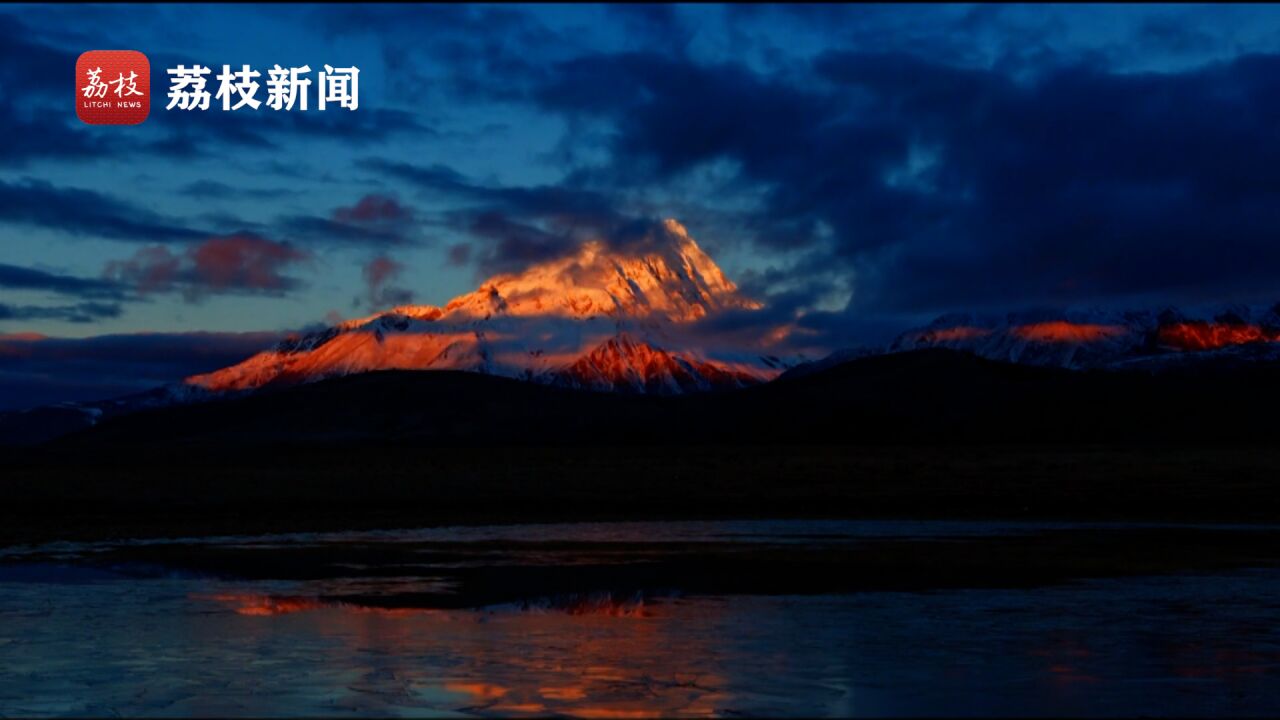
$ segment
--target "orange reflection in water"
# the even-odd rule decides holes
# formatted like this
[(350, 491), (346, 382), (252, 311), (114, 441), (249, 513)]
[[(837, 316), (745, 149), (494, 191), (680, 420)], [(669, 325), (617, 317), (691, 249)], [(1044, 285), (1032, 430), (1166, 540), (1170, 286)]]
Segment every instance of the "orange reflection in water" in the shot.
[(1236, 345), (1263, 342), (1274, 342), (1280, 340), (1280, 330), (1267, 329), (1256, 325), (1223, 323), (1198, 321), (1167, 324), (1158, 330), (1158, 340), (1161, 345), (1187, 351), (1211, 350)]
[(376, 614), (391, 617), (403, 617), (442, 613), (438, 610), (421, 608), (389, 608), (355, 605), (338, 601), (328, 601), (313, 597), (271, 595), (252, 593), (221, 593), (210, 595), (194, 595), (194, 599), (206, 599), (232, 606), (237, 614), (251, 616), (267, 616), (280, 615), (331, 608), (339, 608), (353, 614)]
[[(339, 640), (331, 649), (337, 659), (364, 652), (393, 665), (384, 689), (372, 678), (355, 685), (361, 702), (404, 687), (416, 688), (423, 705), (445, 711), (611, 718), (637, 718), (659, 716), (713, 716), (728, 703), (724, 677), (698, 662), (717, 655), (701, 638), (715, 637), (714, 632), (676, 637), (661, 608), (635, 600), (592, 599), (561, 605), (553, 609), (453, 610), (409, 609), (385, 610), (298, 596), (275, 596), (253, 593), (223, 593), (199, 597), (229, 605), (236, 613), (257, 618), (246, 630), (268, 634), (279, 631), (272, 616), (288, 616), (307, 625), (307, 632)], [(419, 658), (445, 652), (450, 658), (448, 676), (435, 675)], [(698, 615), (711, 621), (715, 615)]]
[(1055, 320), (1021, 325), (1014, 327), (1011, 331), (1013, 335), (1026, 340), (1045, 343), (1088, 343), (1125, 335), (1128, 331), (1124, 326), (1086, 323), (1075, 323), (1063, 320)]
[(568, 653), (533, 653), (504, 656), (509, 671), (504, 685), (495, 680), (447, 682), (445, 689), (466, 694), (471, 706), (494, 712), (591, 718), (641, 718), (666, 715), (713, 716), (728, 703), (728, 694), (721, 689), (726, 679), (716, 673), (680, 664), (682, 659), (714, 656), (714, 651), (686, 638), (669, 637), (661, 614), (576, 613), (562, 612), (505, 613), (496, 622), (553, 646), (559, 646)]
[(1093, 658), (1094, 652), (1085, 645), (1083, 637), (1071, 636), (1050, 637), (1045, 644), (1033, 648), (1029, 651), (1032, 656), (1040, 658), (1046, 662), (1050, 680), (1055, 685), (1068, 686), (1080, 683), (1096, 683), (1099, 678), (1081, 669), (1081, 665)]
[(233, 606), (237, 614), (253, 616), (266, 616), (286, 614), (325, 607), (325, 603), (315, 598), (292, 596), (274, 596), (258, 594), (218, 594), (206, 597), (208, 599)]

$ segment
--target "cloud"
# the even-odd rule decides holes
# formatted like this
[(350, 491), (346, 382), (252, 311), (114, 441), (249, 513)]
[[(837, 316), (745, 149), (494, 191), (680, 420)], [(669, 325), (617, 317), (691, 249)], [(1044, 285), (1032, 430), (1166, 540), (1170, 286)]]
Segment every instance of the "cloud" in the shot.
[(0, 289), (35, 292), (74, 298), (80, 301), (72, 304), (54, 305), (37, 305), (0, 303), (0, 320), (16, 321), (49, 320), (76, 323), (90, 323), (120, 317), (123, 311), (121, 303), (140, 300), (139, 296), (129, 287), (114, 280), (102, 278), (86, 278), (50, 272), (38, 269), (4, 264), (0, 264)]
[(283, 274), (286, 269), (311, 258), (310, 253), (287, 244), (270, 240), (249, 232), (231, 235), (211, 237), (178, 255), (165, 246), (152, 246), (140, 249), (130, 258), (108, 262), (104, 269), (104, 278), (132, 287), (142, 294), (181, 291), (188, 302), (198, 301), (208, 294), (237, 293), (279, 295), (299, 287), (299, 281)]
[(449, 247), (447, 253), (447, 261), (449, 265), (461, 267), (465, 265), (471, 261), (471, 245), (467, 243), (458, 243)]
[(195, 374), (206, 372), (236, 363), (278, 341), (285, 333), (158, 333), (107, 335), (78, 339), (47, 338), (36, 336), (0, 335), (0, 410), (23, 408), (71, 400), (98, 400), (142, 391)]
[(336, 221), (348, 223), (369, 223), (404, 222), (412, 219), (412, 212), (399, 203), (395, 198), (385, 195), (371, 194), (363, 197), (354, 206), (337, 208), (333, 213), (333, 217)]
[(566, 185), (506, 186), (473, 182), (455, 170), (443, 165), (421, 166), (375, 158), (361, 161), (362, 166), (412, 184), (424, 193), (452, 199), (460, 204), (444, 215), (445, 222), (474, 239), (483, 250), (478, 253), (469, 250), (450, 251), (450, 260), (456, 264), (467, 259), (475, 259), (482, 273), (510, 271), (573, 252), (586, 240), (598, 240), (618, 250), (640, 250), (653, 243), (656, 233), (664, 232), (659, 220), (631, 215), (620, 208), (618, 200), (605, 193)]
[(226, 152), (227, 146), (260, 151), (284, 151), (289, 142), (314, 140), (335, 140), (347, 145), (368, 145), (386, 142), (399, 136), (422, 138), (435, 136), (437, 131), (421, 122), (417, 115), (407, 111), (389, 108), (361, 107), (358, 112), (276, 111), (267, 110), (231, 112), (211, 111), (163, 111), (162, 105), (159, 114), (152, 112), (162, 137), (144, 146), (148, 151), (163, 156), (178, 158), (214, 157)]
[(0, 181), (0, 221), (42, 227), (79, 235), (134, 242), (183, 242), (201, 239), (204, 234), (185, 226), (177, 220), (169, 219), (135, 205), (93, 191), (55, 186), (46, 181), (29, 178), (18, 182)]
[(754, 205), (747, 222), (758, 247), (774, 254), (808, 257), (795, 271), (838, 268), (855, 283), (854, 307), (866, 313), (922, 312), (1041, 303), (1129, 302), (1154, 296), (1194, 301), (1279, 293), (1280, 244), (1273, 242), (1280, 218), (1280, 137), (1273, 130), (1280, 118), (1280, 55), (1252, 55), (1177, 73), (1119, 73), (1095, 63), (1046, 65), (1034, 76), (1014, 78), (1001, 67), (974, 69), (904, 53), (825, 52), (815, 57), (803, 82), (729, 63), (709, 64), (673, 56), (641, 53), (604, 54), (557, 64), (531, 95), (538, 107), (576, 118), (611, 122), (608, 162), (584, 175), (612, 187), (670, 183), (715, 162), (734, 169), (730, 185), (746, 189)]
[(666, 46), (680, 52), (690, 43), (694, 33), (681, 18), (679, 6), (666, 4), (633, 3), (602, 6), (611, 22), (616, 21), (621, 25), (627, 38), (649, 47)]
[(4, 264), (0, 264), (0, 288), (20, 290), (34, 290), (94, 299), (120, 299), (124, 294), (124, 288), (118, 283), (103, 279), (83, 278), (52, 273), (36, 269)]
[(415, 213), (392, 196), (379, 194), (370, 194), (363, 197), (352, 206), (336, 208), (326, 217), (307, 215), (297, 215), (281, 218), (277, 224), (281, 233), (317, 243), (343, 243), (373, 245), (396, 245), (411, 244), (417, 241), (414, 231), (417, 225)]
[(368, 300), (370, 308), (376, 310), (386, 307), (406, 304), (412, 301), (413, 292), (405, 288), (393, 286), (391, 282), (402, 275), (404, 266), (383, 254), (374, 258), (364, 266), (363, 274), (368, 290)]
[(26, 117), (11, 109), (0, 108), (0, 136), (7, 138), (22, 138), (22, 142), (0, 142), (0, 165), (26, 166), (32, 160), (42, 158), (75, 159), (104, 156), (112, 153), (113, 149), (105, 145), (100, 139), (81, 130), (74, 130), (70, 122), (56, 116)]
[(582, 33), (553, 31), (536, 12), (509, 7), (390, 4), (363, 6), (336, 6), (313, 12), (313, 20), (331, 40), (364, 34), (375, 38), (382, 51), (384, 65), (393, 68), (421, 68), (419, 72), (392, 73), (388, 79), (391, 91), (402, 97), (449, 100), (496, 94), (515, 97), (529, 77), (539, 74), (544, 58), (569, 52), (583, 44)]
[(39, 33), (12, 15), (0, 14), (0, 85), (10, 97), (18, 97), (47, 99), (62, 95), (60, 91), (68, 83), (67, 67), (75, 67), (75, 54), (49, 44), (41, 38)]
[(76, 323), (90, 323), (101, 319), (119, 317), (122, 311), (120, 305), (112, 303), (85, 302), (72, 305), (56, 306), (34, 306), (28, 305), (18, 306), (0, 303), (0, 320), (57, 320)]
[(179, 190), (181, 194), (202, 199), (219, 199), (223, 200), (246, 199), (277, 199), (301, 194), (301, 191), (279, 188), (236, 187), (220, 182), (203, 179), (186, 184)]
[(95, 133), (76, 118), (69, 100), (70, 73), (78, 53), (58, 47), (52, 43), (46, 30), (24, 22), (14, 15), (0, 12), (0, 90), (9, 101), (0, 106), (0, 138), (22, 139), (0, 143), (0, 165), (24, 167), (44, 158), (75, 160), (113, 156), (135, 149), (136, 143), (131, 139), (117, 138), (108, 143), (104, 135)]

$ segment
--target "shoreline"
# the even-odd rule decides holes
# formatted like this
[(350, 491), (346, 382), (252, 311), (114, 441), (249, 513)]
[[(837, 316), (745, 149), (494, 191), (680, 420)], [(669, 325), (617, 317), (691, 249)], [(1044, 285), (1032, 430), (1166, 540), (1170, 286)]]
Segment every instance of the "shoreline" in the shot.
[(788, 445), (438, 446), (279, 447), (217, 451), (175, 447), (135, 456), (126, 452), (62, 453), (39, 451), (12, 454), (0, 485), (7, 501), (0, 510), (0, 547), (41, 541), (193, 535), (239, 535), (256, 533), (570, 521), (766, 518), (1033, 520), (1257, 524), (1280, 523), (1280, 447), (1260, 443), (1183, 445)]
[(660, 528), (648, 528), (652, 534), (615, 537), (569, 533), (505, 537), (430, 536), (379, 538), (295, 538), (284, 543), (233, 537), (224, 543), (193, 539), (80, 547), (59, 546), (0, 556), (0, 573), (65, 572), (78, 568), (136, 581), (179, 574), (247, 584), (281, 581), (294, 585), (284, 596), (314, 595), (315, 601), (372, 608), (465, 609), (513, 603), (572, 602), (585, 597), (630, 598), (651, 596), (842, 595), (864, 592), (920, 592), (957, 589), (1027, 589), (1093, 579), (1193, 575), (1280, 568), (1280, 528), (1105, 527), (1028, 529), (988, 534), (925, 531), (901, 535), (831, 534), (799, 538), (784, 531), (734, 539), (713, 526), (684, 535), (661, 536)]

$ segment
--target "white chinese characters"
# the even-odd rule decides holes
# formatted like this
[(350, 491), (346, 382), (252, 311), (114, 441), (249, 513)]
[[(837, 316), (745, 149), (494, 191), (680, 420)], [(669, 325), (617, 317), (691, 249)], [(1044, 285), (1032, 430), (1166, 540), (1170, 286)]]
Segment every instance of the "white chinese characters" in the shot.
[[(223, 100), (223, 111), (236, 110), (246, 105), (256, 110), (262, 103), (254, 98), (260, 86), (253, 78), (260, 77), (260, 73), (246, 65), (240, 70), (232, 72), (229, 65), (223, 65), (223, 71), (217, 78), (221, 84), (215, 98)], [(238, 95), (239, 99), (233, 106), (232, 101), (232, 94)]]
[(319, 74), (320, 89), (319, 104), (319, 109), (324, 110), (328, 102), (337, 102), (339, 106), (354, 110), (358, 108), (358, 77), (359, 71), (357, 67), (337, 68), (324, 64), (325, 72)]
[(119, 98), (144, 95), (136, 86), (137, 73), (132, 71), (127, 79), (121, 72), (116, 80), (105, 82), (101, 79), (102, 67), (86, 70), (87, 84), (82, 89), (85, 98), (104, 98), (111, 86), (115, 86), (113, 92)]
[[(308, 76), (312, 71), (309, 65), (286, 68), (276, 64), (266, 71), (266, 107), (274, 111), (308, 110), (308, 97), (312, 81)], [(213, 99), (220, 100), (224, 111), (236, 111), (246, 106), (256, 111), (265, 103), (257, 98), (262, 73), (245, 64), (235, 71), (230, 65), (222, 65), (222, 71), (215, 78), (219, 84)], [(180, 65), (167, 71), (170, 76), (169, 103), (165, 110), (208, 110), (212, 95), (204, 88), (212, 69), (196, 64), (189, 68)], [(325, 64), (317, 76), (317, 108), (323, 112), (330, 104), (353, 111), (359, 107), (359, 67), (335, 67)], [(94, 75), (84, 93), (98, 92)]]
[(172, 76), (169, 94), (170, 101), (165, 110), (177, 107), (183, 110), (191, 110), (196, 109), (207, 110), (210, 102), (210, 95), (205, 89), (206, 80), (205, 76), (211, 72), (209, 68), (195, 64), (190, 69), (182, 65), (167, 70), (168, 74)]
[(269, 70), (267, 83), (268, 95), (267, 105), (274, 110), (292, 110), (296, 102), (302, 111), (307, 110), (307, 96), (311, 80), (299, 76), (312, 71), (308, 65), (291, 68), (287, 70), (277, 64)]

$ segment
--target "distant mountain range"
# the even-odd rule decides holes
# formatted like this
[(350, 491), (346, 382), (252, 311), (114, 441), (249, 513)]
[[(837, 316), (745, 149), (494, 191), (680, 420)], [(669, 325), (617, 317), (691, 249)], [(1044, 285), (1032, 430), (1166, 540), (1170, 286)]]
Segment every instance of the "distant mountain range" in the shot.
[(1260, 310), (1243, 306), (1230, 307), (1208, 319), (1190, 318), (1173, 307), (1157, 312), (1126, 312), (1014, 313), (1000, 318), (984, 319), (970, 315), (950, 315), (939, 318), (928, 326), (902, 334), (888, 347), (888, 352), (939, 347), (967, 351), (989, 359), (1015, 363), (1078, 369), (1095, 368), (1142, 368), (1154, 370), (1171, 364), (1274, 361), (1280, 357), (1280, 305)]
[(96, 449), (128, 453), (147, 448), (329, 447), (407, 444), (415, 447), (521, 445), (650, 444), (656, 447), (681, 445), (926, 443), (1093, 442), (1270, 441), (1274, 435), (1274, 408), (1280, 401), (1280, 365), (1261, 364), (1242, 369), (1172, 367), (1165, 372), (1074, 370), (997, 362), (949, 349), (924, 349), (861, 358), (739, 390), (678, 395), (590, 392), (468, 372), (381, 371), (341, 377), (218, 401), (158, 408), (117, 417), (54, 442), (69, 451)]
[[(879, 357), (916, 356), (916, 350), (947, 350), (1009, 365), (1077, 371), (1106, 370), (1119, 372), (1131, 383), (1135, 374), (1217, 373), (1250, 368), (1272, 368), (1280, 358), (1280, 305), (1264, 309), (1231, 307), (1206, 319), (1190, 317), (1173, 308), (1148, 312), (1024, 312), (992, 317), (964, 314), (945, 315), (926, 326), (903, 333), (886, 346), (845, 349), (818, 361), (772, 354), (765, 342), (743, 346), (717, 345), (698, 332), (698, 323), (728, 312), (752, 313), (762, 305), (742, 294), (677, 221), (668, 220), (646, 241), (624, 251), (589, 242), (571, 256), (533, 266), (520, 273), (497, 276), (443, 306), (405, 306), (288, 339), (237, 364), (136, 395), (106, 401), (68, 404), (0, 414), (0, 443), (32, 443), (70, 433), (121, 415), (279, 391), (345, 376), (390, 371), (453, 371), (516, 380), (561, 391), (586, 390), (615, 395), (674, 396), (751, 388), (779, 378), (793, 380), (847, 366), (870, 367), (861, 362)], [(831, 403), (864, 405), (874, 386), (827, 398)], [(938, 372), (939, 367), (885, 359), (920, 372)], [(454, 379), (450, 383), (471, 388), (473, 382)], [(393, 375), (408, 384), (411, 374)], [(770, 397), (750, 392), (741, 397)]]

